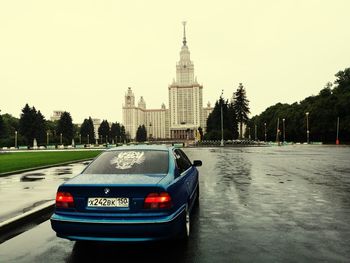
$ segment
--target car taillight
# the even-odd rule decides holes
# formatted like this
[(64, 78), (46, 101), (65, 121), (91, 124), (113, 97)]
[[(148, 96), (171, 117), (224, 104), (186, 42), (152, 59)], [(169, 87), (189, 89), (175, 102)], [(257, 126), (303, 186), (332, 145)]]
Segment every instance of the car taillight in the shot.
[(74, 206), (74, 199), (72, 195), (70, 193), (66, 192), (57, 192), (56, 199), (56, 207), (61, 208), (73, 208)]
[(144, 208), (147, 209), (168, 209), (172, 207), (172, 203), (170, 195), (166, 192), (162, 192), (160, 193), (151, 193), (146, 196), (144, 203)]

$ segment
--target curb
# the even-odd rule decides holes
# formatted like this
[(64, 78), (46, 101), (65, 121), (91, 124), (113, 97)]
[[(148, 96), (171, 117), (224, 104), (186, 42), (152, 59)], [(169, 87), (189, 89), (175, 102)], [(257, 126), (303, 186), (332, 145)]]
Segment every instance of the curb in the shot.
[[(33, 209), (22, 214), (16, 216), (12, 218), (0, 223), (0, 235), (4, 235), (5, 237), (7, 233), (8, 233), (12, 231), (17, 228), (23, 227), (26, 224), (30, 224), (32, 219), (33, 220), (39, 217), (53, 212), (55, 204), (55, 200), (52, 200), (36, 207)], [(5, 240), (1, 240), (4, 238), (0, 238), (0, 243)], [(6, 236), (5, 238), (6, 241)]]
[(43, 169), (49, 168), (56, 167), (64, 165), (73, 164), (71, 163), (76, 163), (93, 160), (95, 157), (94, 158), (90, 158), (78, 160), (65, 162), (61, 163), (36, 167), (24, 169), (9, 172), (1, 173), (0, 172), (0, 177), (4, 177), (15, 174), (27, 172)]

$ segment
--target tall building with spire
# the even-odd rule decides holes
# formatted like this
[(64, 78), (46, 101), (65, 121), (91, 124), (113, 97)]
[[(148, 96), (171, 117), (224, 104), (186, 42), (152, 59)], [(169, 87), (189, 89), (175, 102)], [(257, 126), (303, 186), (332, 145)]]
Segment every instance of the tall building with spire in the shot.
[(176, 66), (176, 80), (168, 87), (169, 93), (170, 128), (170, 134), (171, 138), (179, 139), (194, 138), (197, 128), (205, 126), (202, 113), (203, 103), (203, 87), (199, 84), (194, 76), (194, 65), (190, 58), (190, 52), (187, 45), (186, 32), (186, 22), (183, 22), (183, 39), (180, 54), (180, 59)]
[(205, 132), (206, 128), (206, 120), (212, 109), (209, 102), (206, 108), (203, 108), (203, 86), (198, 83), (194, 73), (194, 65), (190, 58), (190, 52), (187, 45), (186, 32), (186, 22), (183, 22), (183, 39), (180, 54), (180, 59), (176, 65), (176, 79), (174, 79), (172, 84), (168, 86), (169, 98), (169, 110), (163, 104), (160, 110), (146, 110), (146, 105), (142, 97), (137, 108), (135, 105), (135, 98), (130, 87), (125, 96), (125, 103), (123, 106), (123, 123), (132, 140), (135, 136), (138, 126), (143, 125), (148, 129), (148, 135), (156, 139), (164, 138), (179, 139), (194, 139), (200, 126)]

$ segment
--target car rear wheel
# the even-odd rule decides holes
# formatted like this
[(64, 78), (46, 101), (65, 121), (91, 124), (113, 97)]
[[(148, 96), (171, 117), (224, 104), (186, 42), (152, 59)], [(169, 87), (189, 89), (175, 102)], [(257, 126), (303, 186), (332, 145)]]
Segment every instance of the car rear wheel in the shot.
[(188, 205), (186, 205), (185, 214), (184, 212), (182, 223), (182, 228), (180, 236), (180, 239), (184, 241), (187, 241), (190, 235), (190, 224), (191, 226), (190, 213), (188, 207)]

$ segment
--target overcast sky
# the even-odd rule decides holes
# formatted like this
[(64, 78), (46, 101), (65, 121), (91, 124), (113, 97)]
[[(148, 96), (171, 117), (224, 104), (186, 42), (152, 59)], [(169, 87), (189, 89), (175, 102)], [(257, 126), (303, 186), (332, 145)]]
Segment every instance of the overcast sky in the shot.
[(48, 120), (54, 110), (65, 110), (70, 112), (75, 123), (80, 123), (88, 116), (122, 122), (122, 105), (127, 87), (132, 87), (137, 100), (143, 95), (148, 108), (159, 108), (163, 102), (168, 106), (168, 86), (175, 77), (175, 69), (182, 43), (182, 21), (187, 20), (187, 39), (198, 82), (203, 85), (204, 103), (216, 101), (224, 88), (224, 97), (230, 98), (240, 82), (245, 86), (253, 115), (261, 113), (264, 109), (278, 102), (293, 103), (311, 95), (316, 95), (328, 81), (334, 82), (334, 74), (350, 66), (350, 34), (349, 21), (350, 0), (304, 0), (206, 1), (151, 1), (105, 1), (69, 0), (65, 1), (37, 0), (10, 1), (0, 0), (0, 109), (2, 114), (9, 113), (18, 118), (25, 103), (37, 107)]

